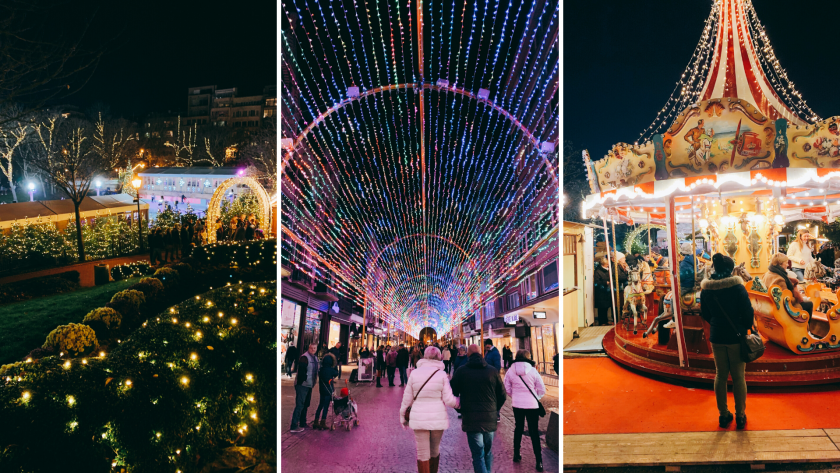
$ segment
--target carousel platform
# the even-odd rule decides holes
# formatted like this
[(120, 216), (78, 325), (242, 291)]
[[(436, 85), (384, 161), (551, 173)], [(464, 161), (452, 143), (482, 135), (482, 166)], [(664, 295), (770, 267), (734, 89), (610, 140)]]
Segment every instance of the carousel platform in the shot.
[[(702, 349), (708, 343), (694, 343), (701, 348), (688, 353), (688, 367), (680, 367), (674, 335), (668, 345), (660, 345), (658, 334), (644, 339), (640, 329), (636, 335), (619, 325), (605, 335), (603, 341), (603, 347), (609, 357), (616, 362), (631, 368), (652, 374), (679, 380), (713, 383), (715, 374), (714, 360), (710, 349)], [(760, 359), (748, 364), (746, 368), (746, 381), (749, 386), (797, 386), (827, 384), (840, 382), (840, 351), (814, 353), (797, 355), (765, 338), (766, 352)]]

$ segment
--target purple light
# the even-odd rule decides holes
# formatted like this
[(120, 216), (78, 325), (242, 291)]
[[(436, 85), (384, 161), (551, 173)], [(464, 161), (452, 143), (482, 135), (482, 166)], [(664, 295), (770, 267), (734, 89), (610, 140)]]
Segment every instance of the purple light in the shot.
[(244, 170), (239, 170), (238, 173), (239, 176), (242, 176), (244, 174)]

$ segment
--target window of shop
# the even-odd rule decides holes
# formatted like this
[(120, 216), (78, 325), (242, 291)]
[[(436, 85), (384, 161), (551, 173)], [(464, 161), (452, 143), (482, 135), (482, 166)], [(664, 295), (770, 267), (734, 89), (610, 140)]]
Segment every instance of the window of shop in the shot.
[(564, 288), (564, 294), (571, 292), (577, 289), (578, 285), (577, 276), (577, 236), (564, 234), (563, 237), (563, 260), (564, 276), (563, 280)]
[(556, 324), (548, 324), (546, 325), (531, 327), (531, 345), (532, 359), (536, 364), (536, 366), (542, 374), (552, 374), (557, 375), (553, 368), (553, 362), (554, 356), (557, 352), (555, 333)]
[(308, 347), (312, 343), (318, 344), (320, 341), (320, 332), (322, 313), (312, 309), (307, 309), (305, 326), (301, 350)]
[(534, 273), (527, 277), (526, 277), (523, 283), (523, 291), (525, 302), (535, 299), (539, 295), (537, 279), (537, 273)]
[(334, 321), (330, 321), (330, 328), (329, 335), (328, 348), (334, 347), (340, 340), (340, 329), (341, 323)]
[(300, 319), (302, 306), (292, 301), (286, 299), (282, 299), (281, 306), (281, 357), (285, 355), (285, 351), (291, 342), (296, 346), (298, 346)]
[(558, 288), (559, 286), (558, 280), (557, 261), (552, 261), (552, 262), (544, 266), (542, 270), (543, 276), (544, 292), (548, 292)]

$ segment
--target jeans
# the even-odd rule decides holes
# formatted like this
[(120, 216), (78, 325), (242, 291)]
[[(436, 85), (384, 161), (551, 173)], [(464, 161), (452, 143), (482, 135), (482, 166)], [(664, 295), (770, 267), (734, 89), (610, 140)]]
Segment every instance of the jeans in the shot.
[(401, 366), (397, 368), (399, 369), (400, 381), (401, 385), (405, 385), (407, 382), (408, 378), (407, 371), (407, 367)]
[(718, 344), (712, 343), (716, 372), (714, 388), (717, 405), (720, 415), (724, 415), (729, 412), (727, 404), (727, 379), (731, 373), (732, 377), (736, 416), (745, 414), (747, 389), (745, 378), (745, 362), (741, 360), (740, 349), (740, 344)]
[(444, 370), (447, 375), (450, 371), (451, 361), (449, 360), (443, 360), (444, 366), (445, 367)]
[(319, 403), (315, 413), (315, 419), (316, 421), (321, 413), (321, 420), (326, 420), (328, 413), (332, 397), (332, 393), (325, 393), (321, 392)]
[(294, 362), (291, 361), (286, 364), (286, 369), (288, 377), (292, 378), (292, 371), (294, 363)]
[(805, 276), (804, 269), (798, 268), (793, 267), (792, 270), (797, 276), (800, 281), (804, 281), (805, 280)]
[(296, 394), (295, 407), (292, 417), (291, 429), (297, 428), (299, 423), (304, 424), (306, 423), (306, 413), (311, 401), (311, 394), (312, 388), (295, 384), (295, 390)]
[(466, 432), (469, 447), (472, 455), (473, 467), (475, 473), (491, 473), (493, 458), (491, 449), (493, 439), (495, 432)]
[(396, 367), (388, 366), (387, 369), (389, 384), (393, 386), (396, 372)]
[(514, 453), (518, 454), (520, 450), (521, 439), (524, 431), (524, 425), (527, 418), (529, 433), (535, 457), (538, 462), (542, 462), (540, 437), (538, 427), (539, 417), (539, 409), (524, 409), (514, 407), (513, 410), (515, 422), (514, 437)]

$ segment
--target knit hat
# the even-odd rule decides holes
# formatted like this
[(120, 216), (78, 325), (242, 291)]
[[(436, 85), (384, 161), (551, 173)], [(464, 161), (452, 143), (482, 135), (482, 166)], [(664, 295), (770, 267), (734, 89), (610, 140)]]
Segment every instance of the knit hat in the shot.
[(715, 273), (719, 275), (726, 276), (730, 275), (734, 269), (735, 264), (733, 259), (720, 253), (716, 253), (712, 258), (713, 266)]
[(349, 391), (348, 388), (344, 387), (346, 388), (342, 388), (340, 392), (342, 397), (346, 397), (349, 395)]
[(686, 242), (681, 244), (679, 252), (684, 255), (691, 255), (692, 253), (692, 246), (690, 242)]

